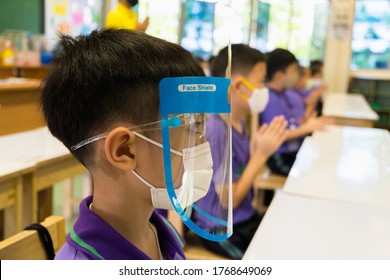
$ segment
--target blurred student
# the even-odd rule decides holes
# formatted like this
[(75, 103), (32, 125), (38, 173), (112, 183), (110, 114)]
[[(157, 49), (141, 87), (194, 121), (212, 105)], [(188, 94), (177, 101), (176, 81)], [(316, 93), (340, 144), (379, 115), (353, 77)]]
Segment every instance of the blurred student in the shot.
[[(262, 218), (252, 205), (253, 197), (253, 181), (265, 164), (270, 155), (274, 153), (285, 139), (285, 131), (287, 123), (283, 117), (276, 117), (267, 125), (263, 125), (255, 134), (255, 144), (251, 155), (250, 150), (250, 143), (245, 122), (246, 115), (250, 112), (258, 114), (263, 110), (268, 101), (268, 91), (264, 84), (266, 72), (265, 56), (259, 51), (242, 44), (234, 44), (232, 48), (232, 75), (230, 92), (232, 108), (232, 140), (233, 204), (233, 235), (227, 240), (218, 243), (211, 241), (203, 240), (206, 247), (210, 250), (229, 258), (238, 259), (242, 258), (260, 223)], [(206, 127), (206, 137), (210, 144), (215, 168), (223, 156), (219, 148), (220, 138), (221, 132), (225, 130), (226, 122), (219, 116), (208, 116)], [(216, 77), (225, 77), (228, 64), (228, 47), (220, 51), (215, 59), (211, 74)], [(211, 226), (209, 219), (202, 215), (196, 215), (197, 223), (206, 228)], [(209, 204), (215, 203), (219, 199), (208, 195), (198, 203)], [(214, 177), (210, 188), (215, 190), (218, 183)], [(218, 174), (218, 170), (214, 170), (214, 174)], [(216, 191), (213, 196), (217, 196)]]
[(305, 119), (309, 117), (314, 113), (315, 113), (316, 107), (321, 97), (325, 94), (327, 90), (327, 86), (323, 85), (313, 88), (310, 82), (310, 74), (308, 70), (302, 66), (298, 66), (298, 77), (296, 82), (290, 90), (291, 92), (296, 94), (301, 97), (304, 103), (305, 107)]
[(115, 9), (109, 12), (106, 18), (105, 25), (106, 28), (124, 29), (140, 31), (141, 32), (145, 32), (149, 25), (149, 16), (142, 22), (138, 22), (137, 14), (134, 10), (134, 6), (138, 5), (139, 0), (119, 0), (119, 1)]
[(297, 95), (288, 90), (296, 84), (298, 77), (298, 61), (294, 55), (288, 50), (278, 48), (268, 54), (267, 59), (267, 84), (270, 93), (268, 105), (259, 117), (260, 125), (266, 124), (270, 124), (276, 116), (283, 115), (288, 122), (288, 130), (285, 141), (277, 151), (271, 156), (267, 162), (268, 166), (272, 172), (286, 176), (288, 175), (295, 160), (296, 156), (305, 136), (317, 130), (323, 130), (327, 124), (332, 122), (325, 118), (318, 118), (315, 116), (309, 116), (305, 122), (305, 108), (301, 98)]
[[(79, 216), (64, 244), (55, 259), (82, 260), (110, 259), (112, 260), (185, 259), (182, 249), (183, 241), (170, 223), (155, 212), (154, 208), (170, 208), (170, 202), (155, 200), (151, 197), (157, 193), (166, 192), (164, 176), (164, 167), (161, 146), (154, 144), (162, 138), (159, 124), (160, 114), (159, 83), (164, 77), (204, 76), (203, 71), (191, 54), (179, 46), (147, 35), (143, 33), (126, 30), (109, 29), (100, 31), (93, 31), (90, 35), (74, 38), (62, 36), (59, 43), (63, 51), (46, 80), (41, 99), (42, 107), (49, 129), (91, 173), (95, 192), (81, 202)], [(183, 135), (177, 139), (187, 138), (187, 130), (183, 130)]]
[(308, 87), (314, 91), (314, 90), (318, 91), (322, 93), (318, 100), (314, 106), (313, 111), (315, 110), (316, 111), (318, 115), (322, 115), (323, 102), (322, 97), (327, 90), (328, 90), (328, 86), (324, 83), (323, 66), (324, 66), (322, 61), (320, 60), (314, 60), (310, 62), (310, 76), (309, 83)]
[(210, 73), (210, 69), (209, 65), (208, 60), (205, 59), (199, 56), (195, 56), (195, 58), (198, 62), (200, 66), (203, 70), (206, 76), (210, 76), (211, 75)]
[(320, 60), (314, 60), (310, 62), (310, 78), (313, 80), (315, 80), (319, 82), (313, 86), (317, 86), (321, 84), (323, 80), (323, 62)]

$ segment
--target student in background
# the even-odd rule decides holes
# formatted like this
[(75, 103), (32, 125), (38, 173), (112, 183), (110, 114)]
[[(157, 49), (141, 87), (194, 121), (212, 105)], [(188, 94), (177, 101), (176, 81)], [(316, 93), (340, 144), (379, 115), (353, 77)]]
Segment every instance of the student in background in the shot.
[(209, 65), (208, 60), (206, 60), (203, 58), (199, 56), (195, 56), (195, 58), (198, 62), (200, 66), (203, 70), (206, 76), (210, 76), (210, 69)]
[[(44, 115), (51, 133), (60, 140), (89, 171), (92, 177), (94, 186), (94, 194), (83, 200), (80, 205), (80, 214), (64, 245), (57, 255), (58, 259), (183, 259), (182, 240), (169, 222), (154, 212), (154, 208), (169, 208), (163, 201), (152, 200), (152, 196), (158, 191), (165, 190), (162, 151), (161, 147), (153, 144), (161, 140), (161, 124), (159, 127), (159, 83), (164, 77), (204, 76), (203, 71), (191, 54), (179, 46), (147, 35), (143, 33), (126, 30), (109, 29), (100, 31), (93, 31), (89, 36), (73, 38), (64, 36), (59, 40), (63, 52), (54, 65), (46, 80), (41, 99)], [(187, 131), (183, 133), (178, 139), (187, 137)]]
[(314, 60), (310, 62), (310, 73), (309, 88), (313, 90), (314, 91), (316, 90), (322, 93), (315, 105), (314, 109), (317, 113), (318, 115), (322, 115), (323, 102), (322, 97), (324, 93), (328, 91), (328, 86), (324, 83), (323, 76), (323, 62), (320, 60)]
[(259, 117), (260, 125), (271, 123), (276, 116), (283, 115), (288, 122), (288, 130), (285, 141), (275, 154), (270, 157), (267, 163), (272, 172), (286, 176), (288, 175), (295, 160), (296, 156), (305, 136), (317, 130), (323, 130), (327, 124), (332, 122), (325, 118), (318, 118), (315, 116), (308, 117), (306, 121), (302, 122), (305, 116), (305, 111), (302, 100), (298, 95), (292, 94), (289, 90), (296, 84), (298, 77), (298, 61), (292, 53), (284, 49), (276, 49), (267, 55), (267, 84), (270, 93), (268, 105)]
[[(322, 82), (323, 78), (323, 62), (320, 60), (314, 60), (310, 62), (310, 76), (312, 80), (316, 80)], [(316, 84), (313, 86), (317, 86), (320, 84)]]
[(290, 89), (291, 92), (296, 94), (301, 97), (304, 103), (305, 107), (305, 119), (311, 116), (315, 113), (316, 107), (321, 97), (326, 93), (327, 87), (323, 85), (313, 88), (310, 82), (310, 74), (308, 70), (302, 66), (298, 66), (298, 77), (294, 87)]
[[(264, 84), (266, 69), (265, 56), (259, 51), (242, 44), (232, 45), (232, 75), (230, 91), (232, 108), (232, 137), (233, 197), (233, 235), (227, 240), (218, 243), (207, 240), (203, 240), (206, 247), (210, 250), (232, 259), (241, 259), (258, 227), (262, 218), (252, 206), (253, 194), (253, 181), (265, 164), (267, 160), (278, 148), (285, 138), (285, 130), (287, 123), (283, 117), (275, 117), (268, 125), (264, 125), (256, 132), (254, 149), (251, 155), (250, 150), (250, 144), (245, 122), (246, 115), (250, 112), (258, 114), (265, 106), (268, 99), (268, 91)], [(206, 138), (210, 144), (214, 164), (213, 167), (217, 167), (220, 160), (223, 156), (218, 146), (225, 139), (220, 139), (226, 123), (222, 118), (214, 115), (207, 118)], [(228, 64), (228, 48), (223, 48), (215, 59), (211, 74), (216, 77), (225, 77)], [(196, 204), (211, 204), (219, 202), (215, 191), (213, 195), (208, 195)], [(209, 219), (202, 215), (196, 216), (197, 223), (206, 228), (211, 226)], [(211, 188), (215, 189), (218, 184), (213, 177)], [(214, 174), (218, 174), (218, 170), (214, 170)]]
[(211, 58), (208, 59), (208, 63), (209, 69), (212, 69), (214, 66), (215, 61), (216, 57), (216, 56), (213, 55), (209, 57)]
[(138, 22), (137, 13), (133, 10), (136, 5), (138, 5), (139, 0), (120, 0), (116, 8), (108, 13), (105, 23), (105, 27), (108, 28), (123, 29), (134, 30), (142, 32), (145, 32), (149, 24), (149, 20), (148, 16), (143, 22)]

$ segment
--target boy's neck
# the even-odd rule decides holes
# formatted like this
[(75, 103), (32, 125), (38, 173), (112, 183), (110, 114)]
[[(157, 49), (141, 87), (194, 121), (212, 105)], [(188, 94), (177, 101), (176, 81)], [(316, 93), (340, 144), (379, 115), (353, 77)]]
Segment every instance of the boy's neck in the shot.
[(94, 193), (92, 210), (101, 218), (111, 226), (125, 238), (149, 256), (148, 251), (151, 244), (154, 244), (155, 240), (153, 233), (150, 229), (149, 221), (154, 209), (147, 201), (140, 199), (138, 195), (135, 195), (135, 187), (127, 184), (126, 186), (120, 183), (121, 178), (116, 178), (116, 180), (110, 179), (99, 178), (99, 180), (94, 180)]
[(232, 105), (231, 116), (233, 124), (234, 123), (239, 123), (243, 120), (245, 119), (246, 114), (246, 110), (241, 109), (236, 106)]
[(235, 130), (240, 133), (243, 133), (244, 129), (242, 122), (245, 121), (245, 118), (247, 111), (239, 108), (237, 108), (234, 106), (232, 106), (232, 111), (231, 115), (232, 125)]
[(271, 80), (273, 81), (268, 82), (267, 86), (271, 89), (277, 92), (283, 92), (285, 89), (283, 85), (277, 81)]

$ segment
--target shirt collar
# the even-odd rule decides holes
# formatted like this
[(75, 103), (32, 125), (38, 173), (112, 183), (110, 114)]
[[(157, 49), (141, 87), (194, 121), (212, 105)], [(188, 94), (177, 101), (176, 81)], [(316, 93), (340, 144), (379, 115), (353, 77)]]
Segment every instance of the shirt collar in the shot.
[[(125, 260), (126, 259), (148, 260), (151, 258), (126, 239), (107, 223), (88, 208), (92, 200), (92, 195), (83, 200), (80, 206), (80, 213), (79, 217), (70, 233), (67, 237), (67, 242), (77, 249), (95, 259)], [(159, 240), (162, 253), (165, 259), (185, 259), (182, 249), (184, 244), (181, 238), (172, 225), (157, 213), (153, 212), (150, 220), (155, 226), (158, 232)]]

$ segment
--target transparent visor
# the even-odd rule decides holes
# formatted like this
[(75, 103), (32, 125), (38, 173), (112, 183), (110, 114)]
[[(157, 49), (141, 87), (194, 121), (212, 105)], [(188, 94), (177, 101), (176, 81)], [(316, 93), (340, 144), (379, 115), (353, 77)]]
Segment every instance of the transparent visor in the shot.
[[(165, 78), (160, 85), (160, 105), (161, 115), (164, 121), (164, 115), (168, 120), (173, 112), (204, 112), (196, 115), (196, 120), (187, 125), (175, 127), (171, 125), (162, 126), (162, 136), (165, 185), (173, 208), (186, 226), (196, 234), (206, 239), (214, 241), (224, 241), (232, 235), (232, 201), (231, 146), (231, 132), (230, 105), (228, 101), (228, 88), (231, 82), (225, 78), (206, 77), (190, 77), (186, 78)], [(172, 152), (172, 149), (180, 151), (181, 155)]]
[(204, 238), (215, 241), (226, 240), (232, 233), (231, 160), (231, 128), (230, 114), (199, 114), (194, 122), (188, 125), (162, 130), (169, 136), (163, 138), (163, 142), (169, 137), (169, 148), (181, 149), (181, 156), (169, 150), (164, 142), (164, 166), (166, 186), (174, 209), (180, 217), (184, 224), (197, 234)]

